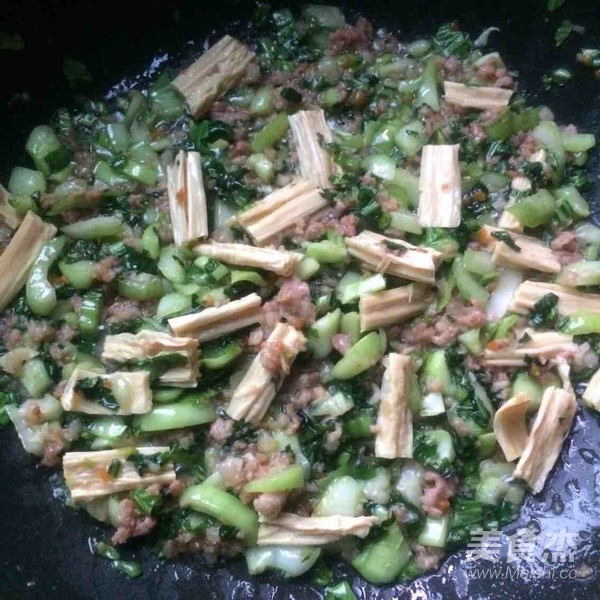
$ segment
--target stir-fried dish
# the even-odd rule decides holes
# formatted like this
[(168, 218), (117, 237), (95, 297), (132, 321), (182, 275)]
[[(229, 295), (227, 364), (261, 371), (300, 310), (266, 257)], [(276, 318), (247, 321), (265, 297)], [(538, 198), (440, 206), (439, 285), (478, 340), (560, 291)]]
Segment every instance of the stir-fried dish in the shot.
[(568, 436), (576, 410), (574, 386), (583, 383), (583, 402), (600, 410), (600, 229), (588, 222), (586, 161), (595, 136), (556, 123), (548, 107), (529, 106), (519, 91), (517, 74), (452, 24), (441, 27), (432, 38), (405, 43), (361, 17), (349, 25), (338, 8), (308, 5), (297, 19), (288, 10), (260, 14), (249, 42), (223, 36), (186, 67), (166, 71), (149, 84), (57, 112), (52, 122), (34, 128), (25, 146), (32, 163), (14, 168), (0, 199), (0, 420), (13, 423), (24, 449), (64, 476), (66, 503), (115, 528), (94, 548), (130, 576), (140, 572), (116, 547), (141, 536), (166, 559), (185, 552), (201, 553), (207, 561), (244, 554), (251, 575), (274, 569), (295, 577), (333, 557), (342, 557), (367, 581), (378, 584), (410, 579), (438, 567), (446, 552), (465, 545), (473, 530), (499, 528), (516, 518), (525, 494), (541, 492)]

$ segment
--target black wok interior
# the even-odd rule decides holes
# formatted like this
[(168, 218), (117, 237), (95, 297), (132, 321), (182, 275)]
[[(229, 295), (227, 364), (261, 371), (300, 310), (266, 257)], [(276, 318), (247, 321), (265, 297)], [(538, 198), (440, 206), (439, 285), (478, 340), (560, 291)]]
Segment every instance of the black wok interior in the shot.
[[(46, 122), (57, 107), (74, 105), (75, 94), (62, 75), (62, 59), (69, 57), (86, 63), (94, 79), (82, 92), (99, 96), (119, 82), (129, 87), (154, 59), (164, 59), (163, 66), (176, 65), (179, 56), (200, 52), (207, 35), (212, 42), (225, 28), (242, 38), (248, 35), (247, 21), (254, 3), (241, 0), (175, 2), (148, 0), (141, 6), (108, 0), (101, 2), (41, 2), (4, 0), (0, 30), (21, 35), (26, 45), (23, 51), (0, 50), (0, 110), (2, 130), (0, 149), (0, 179), (5, 182), (12, 166), (25, 163), (24, 140), (33, 126)], [(134, 581), (115, 573), (110, 563), (93, 556), (87, 547), (89, 536), (107, 536), (107, 531), (95, 525), (89, 517), (65, 508), (55, 494), (52, 476), (23, 451), (13, 430), (0, 432), (0, 598), (126, 598), (130, 599), (227, 598), (321, 598), (321, 594), (308, 578), (290, 582), (272, 574), (250, 579), (241, 560), (227, 566), (204, 567), (194, 555), (165, 563), (136, 545), (129, 554), (142, 562), (145, 576)], [(475, 37), (487, 26), (499, 26), (502, 32), (492, 35), (491, 45), (500, 51), (507, 64), (521, 73), (520, 87), (527, 95), (551, 106), (560, 124), (574, 123), (583, 131), (600, 132), (600, 82), (584, 67), (575, 68), (575, 55), (581, 46), (598, 47), (600, 41), (596, 1), (568, 0), (555, 14), (546, 12), (546, 0), (507, 0), (499, 2), (433, 0), (412, 2), (371, 0), (344, 2), (349, 14), (361, 13), (380, 25), (399, 30), (401, 39), (413, 39), (420, 34), (431, 34), (441, 23), (455, 20)], [(349, 577), (358, 598), (547, 598), (557, 594), (580, 599), (600, 597), (600, 450), (600, 418), (589, 410), (580, 408), (562, 457), (543, 493), (525, 501), (520, 520), (506, 529), (509, 533), (532, 523), (544, 532), (562, 529), (580, 533), (575, 566), (591, 565), (593, 575), (560, 580), (549, 574), (537, 580), (469, 580), (462, 553), (449, 558), (438, 573), (404, 586), (381, 590), (365, 584), (348, 571), (339, 571), (339, 579)], [(560, 66), (574, 67), (575, 80), (552, 94), (541, 91), (541, 74)], [(553, 34), (560, 21), (566, 18), (587, 28), (583, 37), (574, 33), (560, 49), (554, 47)], [(600, 218), (600, 154), (597, 150), (590, 162), (595, 188), (587, 197), (595, 208), (595, 219)]]

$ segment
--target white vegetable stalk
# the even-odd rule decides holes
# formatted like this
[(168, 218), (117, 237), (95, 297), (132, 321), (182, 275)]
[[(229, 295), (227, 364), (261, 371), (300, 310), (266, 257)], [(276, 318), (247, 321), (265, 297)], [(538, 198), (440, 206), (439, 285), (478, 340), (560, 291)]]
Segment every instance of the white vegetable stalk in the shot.
[(590, 380), (582, 397), (585, 404), (596, 411), (600, 411), (600, 368)]
[(294, 274), (296, 268), (303, 258), (302, 254), (285, 250), (253, 247), (245, 244), (212, 242), (198, 245), (193, 249), (198, 254), (211, 257), (228, 264), (260, 268), (277, 274), (284, 277), (288, 277)]
[(363, 231), (358, 236), (345, 239), (350, 255), (358, 259), (371, 269), (380, 272), (411, 280), (433, 284), (435, 280), (436, 269), (441, 259), (441, 253), (429, 248), (414, 246), (402, 240), (386, 237), (370, 231)]
[(459, 83), (448, 81), (444, 81), (445, 100), (449, 103), (462, 107), (484, 110), (493, 109), (500, 109), (508, 106), (511, 97), (514, 92), (512, 90), (495, 87), (489, 87), (469, 86)]
[(363, 295), (359, 301), (359, 307), (361, 331), (366, 331), (383, 327), (388, 327), (406, 320), (424, 311), (427, 306), (425, 298), (427, 287), (417, 284), (410, 285), (376, 293)]
[(518, 233), (522, 233), (524, 227), (520, 222), (512, 213), (505, 209), (501, 214), (498, 221), (498, 226), (502, 229), (509, 231)]
[(488, 320), (493, 322), (502, 318), (508, 311), (515, 294), (521, 283), (523, 278), (522, 273), (514, 269), (506, 268), (501, 272), (495, 289), (491, 295), (487, 309), (487, 316)]
[(0, 183), (0, 220), (4, 222), (10, 229), (14, 230), (18, 227), (22, 220), (22, 218), (10, 204), (9, 201), (9, 193)]
[(198, 313), (171, 318), (167, 321), (170, 327), (177, 336), (190, 336), (202, 342), (218, 338), (231, 332), (239, 330), (259, 322), (262, 314), (261, 308), (262, 300), (257, 294), (253, 293), (238, 300), (233, 301), (221, 306), (204, 309)]
[(277, 236), (291, 227), (327, 205), (327, 201), (320, 193), (313, 182), (304, 179), (300, 179), (280, 189), (276, 190), (247, 210), (237, 215), (235, 219), (248, 233), (255, 243), (262, 246), (271, 242)]
[(514, 471), (514, 476), (524, 480), (536, 495), (543, 489), (547, 477), (559, 455), (563, 444), (570, 430), (577, 406), (574, 393), (555, 387), (549, 387), (544, 392), (538, 412), (536, 416), (523, 453)]
[(412, 413), (410, 407), (412, 361), (409, 356), (394, 353), (390, 353), (387, 358), (388, 364), (383, 376), (381, 391), (381, 397), (376, 425), (375, 453), (376, 457), (392, 459), (397, 458), (412, 458), (413, 452), (413, 442)]
[(332, 143), (333, 137), (325, 119), (325, 112), (321, 109), (306, 111), (299, 111), (288, 117), (298, 156), (300, 172), (304, 179), (311, 180), (318, 186), (322, 188), (327, 188), (331, 185), (329, 180), (334, 171), (334, 164), (327, 150), (323, 147), (323, 143)]
[[(495, 265), (528, 270), (535, 270), (547, 273), (558, 273), (561, 269), (561, 264), (552, 250), (539, 239), (518, 233), (505, 231), (500, 228), (484, 225), (480, 236), (492, 251), (492, 259)], [(495, 238), (492, 233), (503, 232), (510, 236), (520, 250), (516, 251), (504, 242)]]
[(425, 145), (422, 152), (420, 177), (419, 182), (419, 202), (417, 214), (419, 224), (424, 227), (432, 227), (453, 228), (460, 225), (462, 200), (460, 167), (458, 158), (459, 154), (459, 145)]
[(167, 167), (167, 188), (174, 243), (178, 246), (209, 236), (206, 201), (201, 164), (201, 155), (197, 152), (187, 152), (181, 151), (177, 156), (175, 165)]
[(527, 444), (528, 437), (526, 416), (529, 405), (529, 399), (526, 393), (520, 393), (511, 398), (498, 409), (494, 417), (493, 429), (497, 440), (504, 454), (507, 461), (511, 462), (522, 455)]
[[(256, 423), (260, 422), (264, 416), (283, 381), (284, 377), (290, 370), (291, 366), (299, 352), (305, 349), (306, 339), (302, 333), (291, 326), (283, 323), (279, 323), (268, 338), (264, 346), (252, 362), (249, 369), (233, 394), (228, 407), (227, 412), (231, 418)], [(274, 373), (264, 366), (264, 354), (271, 350), (279, 353), (280, 362), (278, 372)]]
[[(124, 448), (112, 450), (89, 452), (67, 452), (63, 458), (63, 469), (65, 481), (71, 492), (71, 499), (75, 502), (90, 501), (96, 498), (156, 484), (161, 485), (168, 485), (177, 479), (172, 462), (162, 466), (156, 465), (156, 468), (140, 475), (132, 462), (128, 461), (128, 457), (135, 452), (146, 456), (150, 456), (168, 451), (170, 447), (140, 447), (138, 448)], [(115, 477), (111, 476), (108, 471), (111, 463), (116, 460), (121, 462), (119, 470)]]
[[(149, 412), (152, 407), (152, 395), (150, 387), (149, 373), (145, 371), (131, 372), (116, 372), (105, 374), (85, 370), (77, 367), (68, 379), (65, 389), (61, 398), (61, 405), (65, 411), (99, 415), (124, 415), (141, 414)], [(83, 393), (75, 389), (77, 382), (89, 378), (100, 378), (120, 407), (116, 411), (104, 407), (95, 400), (86, 399)]]
[(579, 347), (573, 340), (573, 336), (552, 331), (538, 332), (532, 329), (526, 329), (523, 334), (527, 341), (496, 350), (484, 349), (484, 362), (485, 366), (508, 367), (526, 366), (528, 357), (536, 356), (550, 359), (562, 353), (576, 353)]
[(157, 357), (163, 354), (180, 354), (186, 358), (186, 364), (174, 367), (162, 374), (159, 379), (163, 384), (178, 387), (195, 387), (199, 378), (198, 339), (187, 337), (175, 337), (163, 332), (142, 331), (136, 334), (126, 333), (106, 336), (101, 357), (103, 361), (110, 361), (121, 363), (132, 360), (138, 360)]
[(230, 36), (226, 35), (210, 48), (198, 59), (176, 77), (172, 84), (184, 97), (191, 113), (194, 117), (198, 117), (206, 113), (215, 101), (236, 85), (246, 72), (247, 68), (255, 57), (254, 53), (245, 45)]
[(275, 518), (260, 517), (260, 522), (257, 542), (259, 546), (274, 544), (279, 545), (288, 545), (317, 546), (336, 541), (348, 535), (364, 538), (368, 535), (370, 528), (378, 522), (376, 517), (368, 517), (364, 516), (354, 517), (337, 515), (322, 517), (303, 517), (289, 513), (284, 513)]
[(8, 245), (0, 257), (0, 310), (4, 310), (17, 295), (25, 284), (30, 268), (37, 257), (43, 245), (55, 236), (57, 230), (53, 225), (45, 223), (34, 213), (29, 211), (25, 217)]
[(591, 312), (600, 312), (600, 295), (575, 291), (571, 288), (556, 284), (541, 282), (527, 280), (520, 285), (515, 295), (510, 310), (522, 314), (527, 314), (542, 297), (550, 293), (555, 294), (558, 298), (557, 308), (561, 315), (569, 315), (576, 311)]

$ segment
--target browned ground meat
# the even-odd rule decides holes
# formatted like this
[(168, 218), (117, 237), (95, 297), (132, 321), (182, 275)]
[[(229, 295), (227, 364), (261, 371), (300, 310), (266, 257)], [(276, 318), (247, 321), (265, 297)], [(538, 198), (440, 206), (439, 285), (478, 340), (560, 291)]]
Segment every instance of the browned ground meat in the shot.
[(79, 333), (78, 329), (72, 326), (64, 324), (66, 325), (61, 325), (61, 327), (57, 330), (55, 338), (57, 342), (63, 342), (70, 341), (76, 337)]
[(341, 354), (346, 354), (346, 353), (352, 345), (350, 337), (346, 334), (340, 333), (334, 335), (332, 339), (332, 344), (333, 348)]
[(120, 259), (117, 257), (108, 257), (97, 263), (93, 268), (93, 272), (94, 278), (104, 283), (108, 283), (114, 280), (118, 273), (118, 267), (120, 264)]
[(496, 87), (502, 87), (511, 88), (514, 86), (514, 82), (512, 78), (505, 67), (498, 66), (495, 58), (491, 57), (480, 66), (477, 71), (477, 77), (486, 84), (491, 84)]
[(249, 142), (245, 140), (237, 140), (233, 145), (231, 149), (231, 156), (235, 158), (236, 157), (244, 157), (248, 156), (251, 152), (251, 147)]
[(2, 341), (7, 350), (12, 350), (17, 348), (23, 345), (23, 332), (16, 328), (6, 329), (2, 337)]
[(234, 125), (241, 121), (246, 121), (250, 119), (251, 115), (249, 111), (245, 109), (233, 106), (225, 102), (218, 101), (214, 103), (211, 109), (210, 114), (211, 119), (224, 122), (229, 124)]
[(416, 543), (411, 543), (410, 545), (413, 551), (418, 566), (424, 571), (429, 571), (437, 569), (441, 560), (444, 555), (444, 550), (428, 546), (424, 546)]
[(274, 493), (264, 493), (259, 495), (253, 502), (254, 509), (259, 513), (267, 517), (276, 517), (282, 510), (288, 498), (288, 492), (276, 492)]
[(421, 506), (424, 512), (431, 516), (439, 517), (446, 513), (450, 506), (449, 499), (453, 496), (455, 489), (454, 484), (434, 471), (426, 471), (424, 475), (425, 486), (421, 500)]
[(234, 421), (230, 419), (217, 418), (211, 425), (209, 432), (211, 438), (216, 442), (221, 442), (227, 439), (231, 434), (233, 429)]
[(274, 376), (281, 374), (284, 365), (282, 359), (282, 355), (284, 348), (282, 342), (275, 340), (270, 341), (266, 340), (262, 346), (260, 354), (260, 363)]
[(511, 137), (511, 144), (519, 149), (519, 159), (526, 160), (540, 148), (539, 142), (529, 133), (520, 132)]
[(278, 396), (283, 403), (289, 403), (294, 406), (302, 408), (306, 406), (316, 399), (324, 396), (326, 390), (323, 386), (321, 376), (318, 371), (303, 373), (294, 370), (286, 379), (283, 387)]
[(111, 539), (112, 543), (116, 545), (125, 543), (131, 538), (146, 535), (156, 526), (156, 518), (140, 514), (133, 500), (127, 498), (120, 501), (120, 513), (118, 523), (118, 527)]
[(148, 313), (150, 309), (149, 303), (145, 303), (129, 299), (117, 299), (114, 303), (107, 307), (105, 316), (108, 323), (115, 323), (141, 317)]
[(61, 457), (65, 449), (64, 441), (59, 440), (46, 443), (43, 449), (43, 456), (41, 460), (41, 464), (48, 467), (56, 467), (61, 465)]
[(315, 321), (316, 315), (316, 310), (311, 300), (310, 289), (307, 283), (295, 278), (291, 278), (284, 282), (280, 290), (273, 300), (266, 302), (263, 306), (266, 327), (272, 330), (281, 319), (286, 321), (297, 329), (301, 329)]
[(49, 342), (53, 340), (56, 332), (54, 328), (49, 325), (51, 324), (41, 321), (32, 321), (27, 322), (27, 331), (30, 342), (37, 346), (45, 342)]
[(179, 479), (177, 479), (168, 486), (168, 490), (169, 494), (176, 498), (180, 497), (183, 492), (186, 488), (185, 483)]
[(348, 205), (342, 202), (338, 202), (332, 207), (328, 207), (312, 215), (307, 219), (300, 221), (294, 226), (293, 234), (305, 240), (311, 241), (319, 238), (326, 234), (329, 229), (346, 237), (354, 237), (357, 233), (358, 218), (354, 215), (343, 215), (348, 209)]
[(202, 553), (206, 561), (210, 564), (214, 562), (217, 556), (223, 556), (227, 557), (234, 556), (242, 551), (244, 547), (242, 541), (226, 539), (222, 541), (219, 536), (219, 531), (217, 527), (209, 527), (203, 535), (186, 532), (179, 532), (176, 537), (166, 542), (163, 547), (163, 552), (166, 558), (172, 558), (183, 553)]
[(58, 342), (50, 345), (49, 349), (49, 353), (52, 358), (58, 365), (63, 366), (73, 361), (75, 355), (76, 349), (71, 345), (63, 343)]
[(3, 222), (0, 216), (0, 250), (4, 249), (9, 243), (12, 237), (12, 229)]
[[(254, 479), (262, 477), (272, 472), (281, 470), (290, 465), (290, 458), (288, 454), (284, 452), (279, 452), (268, 456), (258, 452), (249, 450), (242, 457), (236, 456), (230, 456), (223, 460), (218, 466), (218, 470), (221, 474), (224, 480), (226, 486), (239, 493), (246, 484)], [(242, 491), (241, 498), (247, 498)]]
[(466, 303), (457, 299), (452, 299), (443, 313), (437, 315), (429, 322), (423, 321), (407, 325), (399, 329), (399, 338), (408, 344), (421, 345), (433, 344), (439, 346), (446, 346), (453, 342), (459, 334), (469, 329), (475, 328), (484, 324), (486, 319), (485, 311), (480, 307)]
[(363, 18), (359, 18), (354, 26), (346, 26), (335, 31), (331, 34), (329, 42), (329, 52), (333, 55), (339, 55), (354, 50), (358, 50), (366, 48), (369, 44), (370, 39), (373, 33), (373, 28), (371, 23), (367, 20)]
[(567, 264), (581, 260), (583, 257), (579, 250), (578, 241), (576, 235), (573, 231), (560, 231), (551, 242), (550, 246), (561, 264)]

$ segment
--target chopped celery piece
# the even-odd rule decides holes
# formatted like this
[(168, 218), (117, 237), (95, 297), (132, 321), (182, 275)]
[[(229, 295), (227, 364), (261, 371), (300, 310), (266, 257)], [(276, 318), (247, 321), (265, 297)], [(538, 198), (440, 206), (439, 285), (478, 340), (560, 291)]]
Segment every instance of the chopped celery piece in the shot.
[(15, 167), (12, 171), (8, 184), (8, 191), (15, 196), (30, 196), (36, 193), (43, 193), (46, 189), (46, 184), (43, 173), (31, 169), (20, 167)]
[(342, 304), (350, 304), (356, 301), (365, 294), (369, 294), (384, 290), (386, 287), (386, 281), (383, 275), (377, 274), (351, 281), (343, 286), (343, 278), (340, 282), (336, 291), (339, 299)]
[(346, 335), (348, 335), (353, 345), (356, 344), (360, 338), (360, 316), (358, 312), (350, 312), (342, 315), (340, 325), (340, 331)]
[(387, 181), (391, 181), (394, 179), (396, 171), (396, 162), (391, 158), (383, 154), (377, 154), (367, 157), (363, 162), (363, 166), (367, 171), (372, 173), (374, 176)]
[(285, 113), (279, 113), (270, 119), (264, 127), (257, 133), (254, 136), (251, 143), (251, 149), (253, 153), (260, 153), (266, 148), (271, 147), (286, 135), (289, 128), (289, 124), (288, 115)]
[(338, 243), (327, 240), (321, 240), (323, 241), (309, 243), (306, 249), (306, 253), (307, 257), (314, 259), (321, 264), (333, 264), (343, 262), (347, 259), (348, 253), (346, 246), (342, 243)]
[(314, 258), (309, 257), (305, 257), (300, 263), (297, 268), (296, 274), (300, 280), (305, 281), (310, 279), (317, 274), (320, 268), (320, 263)]
[(588, 151), (596, 145), (596, 142), (594, 134), (577, 133), (570, 134), (562, 132), (562, 137), (564, 148), (567, 152), (575, 153)]
[(569, 286), (579, 287), (600, 285), (600, 261), (578, 261), (564, 266), (555, 281), (559, 284)]
[(487, 276), (491, 274), (494, 275), (495, 267), (492, 259), (492, 255), (488, 252), (468, 249), (465, 250), (463, 259), (465, 268), (470, 272), (482, 276)]
[(412, 556), (410, 548), (404, 537), (398, 524), (394, 522), (388, 529), (383, 538), (369, 545), (352, 560), (352, 566), (368, 581), (374, 584), (379, 585), (390, 583), (396, 578)]
[(439, 349), (430, 352), (425, 361), (421, 376), (426, 390), (432, 390), (441, 391), (443, 394), (450, 395), (452, 390), (452, 382), (450, 372), (448, 367), (444, 350)]
[(529, 401), (528, 411), (533, 412), (538, 408), (541, 402), (543, 391), (542, 387), (530, 376), (525, 372), (520, 372), (515, 377), (512, 384), (512, 397), (522, 393), (525, 394)]
[(574, 311), (568, 318), (565, 323), (561, 325), (561, 332), (572, 335), (583, 335), (600, 333), (600, 314), (582, 311)]
[(252, 169), (262, 182), (266, 184), (270, 183), (273, 179), (275, 175), (273, 163), (264, 153), (256, 153), (247, 158), (247, 165)]
[(39, 358), (34, 358), (24, 363), (18, 377), (28, 393), (32, 398), (39, 398), (52, 386), (53, 381), (47, 371), (43, 361)]
[(344, 357), (336, 363), (330, 373), (330, 379), (349, 379), (365, 371), (377, 363), (383, 356), (385, 349), (385, 333), (371, 332), (361, 339), (348, 350)]
[(185, 269), (182, 255), (178, 248), (172, 245), (164, 248), (160, 251), (160, 255), (158, 263), (158, 268), (165, 278), (172, 282), (180, 282), (184, 280), (185, 276)]
[(279, 571), (286, 577), (297, 577), (310, 570), (320, 556), (321, 548), (309, 546), (282, 546), (266, 545), (268, 546), (253, 547), (246, 550), (246, 561), (249, 573), (253, 575), (261, 574), (268, 570), (275, 570)]
[(565, 162), (565, 149), (561, 132), (555, 122), (551, 121), (543, 121), (533, 130), (532, 135), (548, 152), (552, 160), (553, 165), (557, 170), (559, 178), (561, 177)]
[(175, 316), (189, 312), (192, 308), (192, 301), (191, 297), (183, 294), (174, 292), (167, 294), (161, 298), (157, 307), (156, 318), (160, 320), (169, 317)]
[(161, 279), (157, 276), (146, 273), (131, 272), (121, 276), (117, 282), (117, 288), (120, 295), (126, 298), (143, 301), (161, 298), (164, 292)]
[(313, 513), (316, 516), (330, 516), (335, 515), (356, 516), (360, 515), (361, 505), (364, 501), (363, 488), (363, 484), (349, 476), (341, 476), (333, 479), (327, 486), (318, 502), (316, 503)]
[(145, 432), (164, 431), (168, 430), (194, 426), (212, 422), (216, 419), (216, 410), (214, 406), (208, 403), (198, 403), (185, 401), (169, 404), (161, 404), (153, 408), (149, 413), (136, 417), (134, 420), (135, 427), (141, 431)]
[(243, 348), (240, 343), (235, 343), (228, 344), (215, 350), (204, 350), (202, 357), (202, 365), (209, 370), (213, 370), (222, 369), (234, 361), (239, 356), (243, 353)]
[(395, 172), (393, 184), (404, 191), (411, 206), (416, 207), (419, 201), (419, 180), (418, 176), (411, 174), (407, 170), (398, 168)]
[(423, 234), (423, 229), (419, 222), (416, 214), (405, 210), (400, 210), (389, 213), (390, 219), (390, 223), (389, 228), (418, 235)]
[(467, 331), (463, 333), (458, 336), (459, 341), (463, 343), (466, 348), (473, 354), (478, 355), (483, 354), (484, 348), (479, 329), (473, 329)]
[(103, 306), (103, 298), (102, 293), (98, 290), (93, 290), (84, 294), (80, 310), (78, 325), (82, 334), (89, 336), (97, 336), (100, 325)]
[(255, 511), (243, 503), (235, 496), (215, 487), (203, 484), (199, 484), (186, 489), (180, 498), (179, 503), (184, 508), (188, 507), (196, 511), (210, 515), (226, 525), (234, 527), (243, 532), (245, 542), (250, 545), (256, 542), (258, 530), (258, 517)]
[(431, 546), (439, 548), (444, 548), (446, 545), (446, 541), (448, 536), (449, 522), (449, 516), (446, 515), (442, 517), (427, 517), (423, 526), (423, 528), (418, 538), (418, 543), (425, 546)]
[(581, 195), (575, 186), (564, 186), (557, 189), (552, 192), (556, 200), (558, 209), (559, 209), (566, 204), (572, 213), (578, 217), (584, 218), (590, 215), (591, 211), (588, 203)]
[(332, 350), (332, 338), (339, 331), (341, 316), (341, 311), (339, 308), (334, 311), (330, 312), (319, 319), (311, 326), (307, 333), (307, 349), (318, 359), (322, 359), (329, 355)]
[(454, 276), (457, 288), (464, 299), (469, 301), (476, 300), (483, 305), (487, 304), (489, 298), (489, 294), (485, 288), (466, 270), (464, 262), (460, 257), (456, 257), (453, 262), (452, 267), (452, 272)]
[(313, 401), (310, 408), (310, 414), (314, 416), (329, 417), (335, 418), (343, 415), (350, 411), (354, 406), (353, 399), (342, 392), (338, 392)]
[(303, 487), (304, 483), (304, 473), (303, 469), (300, 465), (294, 464), (284, 469), (253, 480), (246, 484), (244, 488), (244, 492), (249, 493), (270, 493), (290, 490)]
[(426, 141), (424, 125), (419, 121), (415, 120), (401, 127), (398, 131), (395, 137), (395, 141), (397, 145), (406, 157), (411, 157), (418, 153), (422, 148)]
[(511, 180), (506, 176), (502, 174), (494, 172), (484, 172), (480, 177), (480, 181), (484, 184), (489, 191), (494, 192), (500, 191), (509, 185)]
[(26, 143), (26, 150), (31, 157), (35, 164), (37, 169), (47, 175), (54, 171), (48, 163), (47, 159), (51, 154), (61, 151), (61, 144), (53, 129), (47, 125), (41, 125), (33, 129)]
[(421, 417), (430, 417), (437, 416), (446, 412), (446, 410), (442, 394), (436, 392), (432, 392), (423, 396), (419, 413)]
[(556, 208), (556, 202), (551, 193), (544, 189), (542, 189), (530, 196), (525, 197), (507, 206), (506, 210), (512, 214), (523, 226), (533, 228), (545, 223), (554, 216)]
[(124, 227), (122, 222), (117, 216), (99, 216), (67, 225), (62, 228), (62, 231), (69, 236), (76, 239), (92, 240), (108, 238), (119, 237), (123, 233)]
[(433, 58), (427, 62), (420, 80), (420, 84), (414, 104), (417, 107), (425, 104), (435, 111), (440, 111), (440, 102), (439, 98), (437, 76), (438, 78), (437, 59)]

